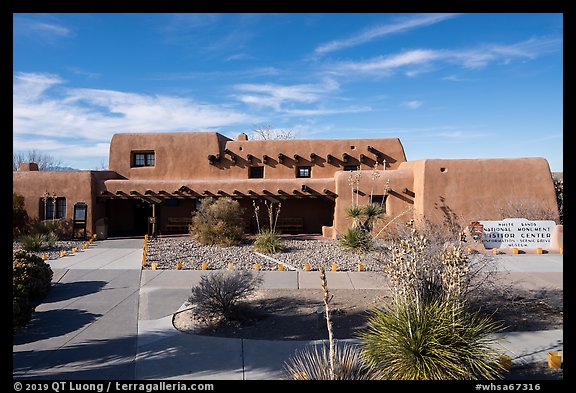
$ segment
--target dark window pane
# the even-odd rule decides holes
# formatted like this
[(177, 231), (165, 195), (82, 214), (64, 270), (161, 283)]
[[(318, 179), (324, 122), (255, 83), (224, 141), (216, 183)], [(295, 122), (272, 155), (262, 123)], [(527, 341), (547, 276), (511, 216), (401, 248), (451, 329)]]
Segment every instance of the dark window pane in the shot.
[(147, 153), (146, 156), (146, 166), (154, 166), (155, 164), (155, 154), (153, 153)]
[(264, 167), (250, 167), (249, 170), (249, 178), (263, 178), (264, 176)]
[(355, 171), (359, 170), (359, 166), (357, 165), (347, 165), (349, 166), (344, 166), (344, 171)]
[(66, 216), (66, 199), (64, 198), (58, 198), (57, 201), (56, 218), (65, 218)]

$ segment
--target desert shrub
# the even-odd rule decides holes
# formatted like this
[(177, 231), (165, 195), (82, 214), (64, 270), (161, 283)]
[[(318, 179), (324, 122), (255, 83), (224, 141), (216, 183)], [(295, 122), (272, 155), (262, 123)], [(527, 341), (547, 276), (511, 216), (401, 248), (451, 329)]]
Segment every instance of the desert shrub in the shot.
[(201, 243), (208, 245), (215, 245), (230, 246), (240, 244), (243, 238), (245, 224), (242, 210), (238, 202), (228, 197), (218, 199), (210, 198), (204, 199), (198, 211), (194, 213), (191, 224), (189, 227), (191, 236)]
[(330, 374), (330, 364), (328, 350), (324, 344), (320, 351), (316, 345), (306, 346), (303, 350), (297, 352), (284, 364), (284, 368), (289, 378), (296, 380), (369, 380), (382, 379), (383, 376), (381, 372), (369, 366), (362, 356), (361, 352), (356, 346), (346, 344), (335, 346), (335, 357), (334, 374), (333, 379)]
[(25, 209), (25, 200), (23, 196), (17, 193), (13, 193), (13, 213), (12, 217), (13, 229), (13, 236), (17, 237), (28, 232), (30, 220), (28, 215)]
[(13, 253), (13, 292), (16, 294), (21, 294), (26, 296), (30, 299), (34, 300), (42, 298), (49, 292), (53, 275), (52, 268), (39, 257), (28, 253), (22, 250), (19, 250)]
[(469, 312), (461, 305), (444, 300), (438, 299), (433, 301), (418, 304), (396, 302), (388, 309), (374, 309), (367, 323), (367, 329), (359, 333), (361, 351), (371, 366), (382, 373), (385, 379), (404, 380), (445, 380), (494, 379), (502, 377), (503, 370), (498, 362), (495, 333), (502, 332), (503, 328), (489, 317)]
[(73, 220), (58, 219), (56, 220), (34, 220), (31, 225), (30, 233), (39, 234), (50, 235), (56, 238), (56, 240), (63, 240), (71, 238), (72, 232)]
[(269, 229), (262, 229), (256, 236), (254, 244), (254, 248), (259, 252), (266, 253), (274, 253), (281, 252), (284, 248), (281, 241), (279, 234), (275, 230)]
[(46, 295), (50, 289), (53, 273), (51, 267), (38, 257), (30, 254), (24, 251), (20, 250), (13, 253), (13, 284), (12, 288), (13, 296), (13, 331), (25, 325), (30, 321), (34, 308), (34, 304)]
[(198, 285), (192, 288), (192, 293), (188, 299), (189, 302), (196, 305), (196, 315), (205, 320), (231, 320), (235, 319), (239, 316), (238, 307), (239, 302), (255, 292), (262, 283), (262, 277), (249, 271), (245, 270), (239, 271), (232, 270), (230, 271), (220, 271), (210, 274), (202, 276)]
[(24, 235), (19, 238), (21, 244), (21, 248), (25, 251), (32, 252), (37, 252), (49, 248), (53, 246), (57, 240), (56, 234), (52, 233), (45, 234), (41, 233), (35, 233), (33, 234)]
[(345, 250), (350, 252), (359, 253), (366, 253), (374, 250), (374, 241), (370, 233), (366, 231), (359, 228), (349, 227), (344, 233), (340, 235), (339, 240), (341, 247)]
[(488, 265), (496, 263), (489, 255), (470, 255), (465, 252), (461, 243), (446, 241), (444, 237), (433, 233), (429, 228), (422, 231), (411, 228), (407, 228), (400, 238), (392, 242), (383, 253), (383, 268), (390, 281), (393, 297), (398, 301), (418, 303), (436, 298), (449, 298), (462, 303), (470, 296), (495, 284), (495, 270)]

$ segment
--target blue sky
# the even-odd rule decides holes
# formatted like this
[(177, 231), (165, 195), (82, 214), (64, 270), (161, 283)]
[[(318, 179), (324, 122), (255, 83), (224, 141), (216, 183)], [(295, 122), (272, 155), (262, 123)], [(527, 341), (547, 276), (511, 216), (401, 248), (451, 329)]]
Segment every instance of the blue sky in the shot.
[(328, 139), (400, 137), (408, 160), (431, 158), (475, 158), (546, 157), (553, 171), (563, 171), (563, 15), (558, 13), (418, 14), (357, 13), (201, 14), (39, 14), (19, 13), (13, 15), (13, 151), (24, 152), (33, 149), (55, 156), (65, 165), (81, 169), (95, 169), (107, 165), (110, 138), (114, 133), (135, 132), (215, 131), (230, 137), (264, 126), (293, 130), (297, 139)]

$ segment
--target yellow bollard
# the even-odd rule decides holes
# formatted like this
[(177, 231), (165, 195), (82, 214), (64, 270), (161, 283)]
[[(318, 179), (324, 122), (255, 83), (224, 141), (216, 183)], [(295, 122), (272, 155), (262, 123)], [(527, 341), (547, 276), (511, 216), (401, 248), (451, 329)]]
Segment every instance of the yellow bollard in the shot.
[(310, 270), (310, 265), (311, 264), (308, 263), (304, 264), (304, 270), (307, 272), (311, 271)]
[(48, 254), (44, 253), (42, 256), (42, 259), (45, 261), (49, 259), (49, 258)]
[(510, 371), (512, 364), (512, 360), (510, 356), (506, 355), (501, 355), (499, 358), (499, 362), (502, 368), (508, 372)]
[(227, 265), (227, 270), (233, 270), (234, 268), (234, 263), (230, 262)]
[(560, 352), (548, 352), (548, 367), (551, 368), (557, 369), (562, 367), (562, 361)]
[(202, 262), (201, 266), (201, 270), (207, 270), (207, 262)]
[(284, 264), (280, 263), (278, 265), (278, 271), (284, 271)]
[(93, 234), (93, 239), (96, 240), (97, 240), (97, 234)]
[(365, 268), (363, 264), (362, 263), (358, 263), (358, 271), (360, 272), (365, 270)]
[(152, 270), (157, 270), (157, 263), (152, 263), (151, 266)]
[(60, 257), (64, 257), (66, 255), (66, 251), (62, 250), (61, 252), (60, 250)]
[(260, 270), (260, 265), (257, 263), (256, 263), (253, 265), (253, 269), (257, 271)]
[(560, 247), (559, 249), (559, 253), (562, 254), (563, 254), (563, 247)]
[(512, 248), (512, 254), (516, 255), (519, 254), (519, 249), (517, 248)]
[(335, 263), (333, 263), (331, 267), (331, 271), (333, 272), (337, 271), (337, 264)]
[(493, 254), (496, 255), (498, 254), (498, 249), (497, 248), (493, 248), (492, 251)]
[(183, 265), (182, 261), (178, 261), (176, 267), (177, 270), (181, 270)]
[(72, 248), (71, 252), (72, 250), (72, 253), (76, 253), (77, 252), (77, 248)]
[(539, 254), (543, 254), (543, 249), (541, 248), (536, 248), (536, 253)]
[(142, 267), (145, 267), (146, 265), (146, 257), (144, 254), (142, 257)]

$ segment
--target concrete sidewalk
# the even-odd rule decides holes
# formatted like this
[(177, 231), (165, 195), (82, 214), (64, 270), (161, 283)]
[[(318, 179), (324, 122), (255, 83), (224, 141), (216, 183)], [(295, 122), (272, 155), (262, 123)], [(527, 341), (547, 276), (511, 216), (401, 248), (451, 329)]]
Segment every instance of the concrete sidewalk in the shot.
[[(285, 378), (284, 364), (296, 351), (308, 345), (320, 345), (323, 341), (274, 341), (220, 338), (186, 334), (177, 331), (172, 324), (172, 315), (182, 307), (190, 292), (191, 287), (199, 282), (201, 276), (212, 271), (141, 270), (142, 239), (120, 239), (94, 242), (87, 250), (49, 262), (54, 270), (54, 288), (42, 304), (38, 306), (33, 320), (25, 330), (15, 335), (13, 341), (13, 377), (19, 379), (84, 379), (125, 380), (160, 379), (231, 379), (244, 380)], [(562, 255), (524, 255), (496, 256), (495, 269), (503, 280), (527, 288), (563, 288)], [(502, 348), (517, 363), (547, 360), (547, 351), (563, 351), (563, 330), (552, 331), (507, 333), (503, 337)], [(330, 289), (380, 289), (388, 287), (382, 272), (326, 272)], [(286, 271), (282, 272), (265, 271), (263, 288), (320, 289), (319, 272)]]

